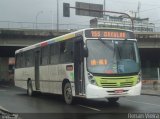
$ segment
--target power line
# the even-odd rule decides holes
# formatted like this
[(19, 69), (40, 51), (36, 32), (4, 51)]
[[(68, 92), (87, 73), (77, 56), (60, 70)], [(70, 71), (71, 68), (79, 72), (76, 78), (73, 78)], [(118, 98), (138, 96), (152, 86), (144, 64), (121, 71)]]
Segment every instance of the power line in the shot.
[(147, 9), (139, 12), (144, 12), (157, 9), (160, 8), (160, 7), (153, 7), (155, 8)]

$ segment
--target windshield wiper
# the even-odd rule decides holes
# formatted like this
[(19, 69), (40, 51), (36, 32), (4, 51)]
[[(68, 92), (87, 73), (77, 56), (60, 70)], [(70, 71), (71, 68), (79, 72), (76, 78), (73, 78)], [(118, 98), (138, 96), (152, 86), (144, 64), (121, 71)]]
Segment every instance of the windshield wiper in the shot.
[(100, 43), (102, 43), (108, 48), (112, 50), (115, 49), (113, 47), (109, 45), (110, 44), (106, 42), (101, 38), (97, 39), (102, 42)]
[(118, 51), (119, 59), (121, 59), (121, 55), (120, 50), (118, 45), (116, 45), (117, 51)]
[[(119, 70), (119, 63), (118, 59), (120, 60), (121, 60), (121, 55), (120, 50), (118, 46), (118, 44), (116, 44), (116, 41), (112, 41), (114, 42), (114, 49), (113, 58), (113, 62), (114, 62), (114, 58), (116, 55), (116, 68), (118, 75), (120, 73)], [(119, 57), (120, 58), (118, 58), (117, 57), (117, 53)], [(113, 64), (114, 64), (115, 63), (113, 63)]]
[(99, 40), (104, 44), (106, 44), (106, 42), (102, 40), (102, 38), (97, 39)]

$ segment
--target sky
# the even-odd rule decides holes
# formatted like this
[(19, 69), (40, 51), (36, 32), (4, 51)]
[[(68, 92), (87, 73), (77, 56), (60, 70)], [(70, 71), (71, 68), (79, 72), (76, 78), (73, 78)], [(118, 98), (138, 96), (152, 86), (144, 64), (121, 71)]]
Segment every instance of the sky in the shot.
[[(24, 28), (35, 27), (35, 24), (32, 23), (51, 23), (53, 28), (54, 27), (56, 27), (57, 19), (57, 0), (0, 0), (0, 27), (15, 27), (13, 26), (17, 24), (15, 23), (11, 23), (5, 22), (3, 21), (22, 22), (30, 22), (28, 23), (17, 23), (20, 27)], [(140, 17), (142, 18), (146, 18), (146, 17), (150, 19), (150, 22), (156, 23), (156, 27), (160, 27), (160, 0), (105, 0), (106, 1), (106, 5), (105, 6), (106, 10), (122, 12), (133, 11), (137, 11), (138, 6), (138, 2), (140, 5)], [(75, 25), (76, 25), (76, 27), (83, 25), (87, 25), (89, 24), (89, 20), (93, 18), (94, 17), (79, 16), (75, 15), (75, 9), (70, 9), (71, 13), (69, 18), (63, 17), (63, 2), (70, 3), (70, 6), (75, 6), (75, 2), (82, 2), (99, 4), (103, 4), (104, 0), (58, 0), (59, 2), (59, 24), (66, 27), (70, 25), (70, 24)], [(51, 27), (51, 25), (47, 24), (44, 24), (44, 26), (49, 27)]]

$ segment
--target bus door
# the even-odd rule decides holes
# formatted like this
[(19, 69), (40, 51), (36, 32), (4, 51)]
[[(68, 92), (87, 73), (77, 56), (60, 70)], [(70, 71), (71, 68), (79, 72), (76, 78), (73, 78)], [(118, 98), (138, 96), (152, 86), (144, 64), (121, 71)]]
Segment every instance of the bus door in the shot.
[(74, 78), (75, 88), (75, 94), (78, 95), (83, 95), (85, 92), (85, 86), (84, 75), (84, 71), (83, 62), (84, 64), (83, 59), (83, 54), (82, 56), (83, 50), (83, 45), (84, 45), (82, 37), (78, 37), (77, 40), (74, 41), (74, 74), (75, 80)]
[(36, 90), (40, 90), (40, 84), (39, 77), (39, 73), (40, 59), (40, 51), (38, 50), (36, 51), (35, 52), (35, 86)]

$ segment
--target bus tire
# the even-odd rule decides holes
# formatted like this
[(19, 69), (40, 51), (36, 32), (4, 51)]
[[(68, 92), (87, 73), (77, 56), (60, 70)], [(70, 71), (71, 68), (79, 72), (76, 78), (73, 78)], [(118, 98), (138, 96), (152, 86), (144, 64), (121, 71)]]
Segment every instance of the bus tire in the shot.
[(28, 80), (27, 85), (27, 93), (29, 96), (33, 96), (33, 91), (32, 84), (31, 80)]
[(110, 103), (114, 103), (118, 101), (119, 99), (119, 97), (115, 97), (113, 98), (107, 98)]
[(63, 91), (63, 97), (66, 104), (72, 104), (73, 100), (72, 92), (71, 85), (69, 82), (67, 82), (64, 84)]

